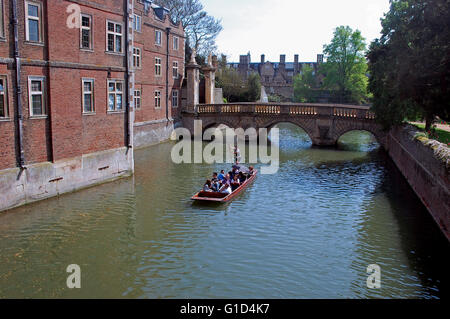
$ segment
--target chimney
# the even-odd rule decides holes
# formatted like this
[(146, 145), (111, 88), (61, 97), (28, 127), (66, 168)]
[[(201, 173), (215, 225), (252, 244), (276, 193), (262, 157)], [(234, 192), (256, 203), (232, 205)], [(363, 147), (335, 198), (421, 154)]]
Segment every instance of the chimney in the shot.
[(261, 56), (261, 64), (264, 64), (265, 62), (265, 56), (263, 53)]
[(280, 56), (280, 64), (285, 64), (286, 58), (287, 57), (283, 54), (281, 55)]
[(296, 54), (294, 56), (294, 72), (295, 74), (299, 73), (299, 56), (300, 55)]
[(324, 55), (322, 54), (317, 54), (317, 63), (319, 64), (323, 63), (324, 57)]

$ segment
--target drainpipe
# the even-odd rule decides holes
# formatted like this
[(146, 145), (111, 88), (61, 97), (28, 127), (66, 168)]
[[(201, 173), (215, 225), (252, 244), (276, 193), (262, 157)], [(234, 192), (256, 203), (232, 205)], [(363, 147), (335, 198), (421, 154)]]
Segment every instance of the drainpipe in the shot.
[[(127, 87), (125, 91), (126, 109), (126, 115), (125, 113), (127, 127), (126, 132), (126, 139), (127, 149), (131, 149), (133, 145), (132, 136), (132, 131), (131, 133), (132, 128), (131, 113), (132, 112), (130, 104), (130, 90), (133, 90), (133, 97), (134, 95), (134, 84), (135, 83), (130, 83), (130, 78), (134, 79), (132, 75), (130, 77), (130, 63), (132, 63), (132, 59), (130, 59), (130, 50), (133, 50), (132, 42), (130, 45), (130, 35), (129, 37), (130, 27), (129, 22), (130, 16), (130, 12), (132, 8), (129, 0), (126, 0), (125, 12), (125, 22), (126, 30), (125, 34), (126, 48), (126, 65), (125, 82)], [(130, 89), (130, 84), (132, 85)]]
[(22, 102), (22, 90), (20, 77), (21, 63), (19, 48), (18, 37), (18, 21), (17, 4), (17, 0), (12, 0), (13, 12), (12, 22), (14, 31), (14, 51), (15, 65), (16, 87), (16, 93), (17, 115), (16, 120), (17, 122), (18, 140), (17, 142), (19, 150), (18, 159), (18, 163), (21, 169), (26, 169), (25, 164), (25, 156), (23, 146), (23, 125)]
[(169, 91), (168, 93), (169, 85), (169, 40), (170, 30), (172, 30), (168, 27), (167, 29), (166, 27), (166, 37), (167, 41), (166, 42), (167, 46), (166, 51), (166, 117), (168, 123), (169, 121), (169, 108), (168, 104), (169, 100)]

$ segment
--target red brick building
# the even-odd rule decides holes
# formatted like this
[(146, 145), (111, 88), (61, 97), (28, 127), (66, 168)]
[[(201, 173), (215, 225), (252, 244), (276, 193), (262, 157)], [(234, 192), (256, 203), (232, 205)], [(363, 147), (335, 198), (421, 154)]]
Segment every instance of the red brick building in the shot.
[(136, 111), (135, 116), (135, 146), (139, 147), (151, 144), (168, 138), (173, 130), (173, 118), (178, 117), (178, 111), (181, 107), (181, 88), (184, 76), (185, 42), (184, 31), (180, 22), (176, 25), (169, 19), (165, 10), (142, 0), (135, 3), (134, 14), (139, 17), (135, 20), (140, 22), (135, 24), (134, 38), (133, 65), (135, 72)]
[(132, 151), (134, 131), (139, 138), (136, 144), (140, 146), (148, 145), (168, 137), (173, 127), (172, 118), (181, 102), (180, 89), (184, 72), (184, 32), (181, 25), (174, 25), (167, 16), (167, 11), (146, 0), (0, 0), (0, 210), (119, 177), (132, 174), (134, 168)]

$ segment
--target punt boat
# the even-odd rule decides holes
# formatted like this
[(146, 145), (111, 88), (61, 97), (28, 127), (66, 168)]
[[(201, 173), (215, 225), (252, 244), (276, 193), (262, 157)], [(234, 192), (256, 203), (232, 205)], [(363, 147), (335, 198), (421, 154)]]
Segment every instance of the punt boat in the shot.
[(212, 192), (200, 191), (190, 198), (195, 201), (199, 201), (220, 202), (227, 202), (234, 198), (238, 195), (253, 182), (256, 177), (257, 173), (257, 170), (254, 170), (254, 174), (252, 175), (248, 178), (236, 189), (230, 194), (223, 193), (217, 192)]

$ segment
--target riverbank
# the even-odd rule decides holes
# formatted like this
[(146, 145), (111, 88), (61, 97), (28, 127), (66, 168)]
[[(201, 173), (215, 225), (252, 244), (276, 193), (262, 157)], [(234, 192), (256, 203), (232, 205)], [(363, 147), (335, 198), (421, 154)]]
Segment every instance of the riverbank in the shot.
[(405, 177), (412, 188), (421, 200), (449, 241), (450, 239), (450, 181), (449, 177), (450, 161), (450, 151), (446, 145), (426, 138), (417, 128), (411, 125), (405, 125), (401, 127), (393, 128), (389, 133), (387, 137), (386, 150), (394, 162)]

